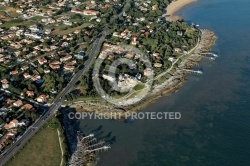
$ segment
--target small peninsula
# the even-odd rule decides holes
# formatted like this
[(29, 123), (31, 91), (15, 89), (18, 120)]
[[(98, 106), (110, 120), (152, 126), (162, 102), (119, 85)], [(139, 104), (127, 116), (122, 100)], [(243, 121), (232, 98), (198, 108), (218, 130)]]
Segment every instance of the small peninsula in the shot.
[[(99, 0), (66, 0), (54, 1), (42, 0), (38, 2), (34, 0), (27, 1), (0, 1), (0, 78), (1, 82), (0, 97), (0, 136), (0, 152), (1, 156), (0, 165), (4, 164), (43, 126), (58, 113), (61, 108), (69, 108), (74, 110), (100, 113), (104, 112), (109, 113), (115, 112), (122, 115), (126, 112), (138, 111), (162, 96), (173, 93), (183, 85), (186, 75), (190, 72), (202, 74), (202, 71), (196, 71), (191, 68), (207, 55), (217, 38), (211, 30), (199, 28), (196, 24), (190, 25), (180, 18), (174, 15), (177, 10), (186, 5), (195, 2), (194, 0), (163, 1), (159, 0), (111, 0), (107, 1)], [(93, 135), (79, 134), (79, 138), (88, 140), (89, 138), (94, 139)], [(61, 145), (61, 139), (59, 131), (53, 130), (53, 136), (58, 136)], [(93, 149), (87, 151), (92, 161), (95, 151)], [(62, 149), (61, 163), (65, 155)], [(110, 149), (106, 145), (101, 148)], [(62, 118), (62, 124), (67, 124)], [(216, 57), (210, 57), (212, 61)]]

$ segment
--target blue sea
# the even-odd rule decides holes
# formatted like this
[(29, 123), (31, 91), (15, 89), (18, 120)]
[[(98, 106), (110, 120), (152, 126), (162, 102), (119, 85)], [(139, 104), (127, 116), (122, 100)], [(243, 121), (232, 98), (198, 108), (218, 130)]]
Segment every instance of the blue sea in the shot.
[(129, 123), (124, 123), (123, 121), (105, 120), (81, 120), (79, 123), (81, 130), (86, 133), (95, 133), (99, 139), (106, 137), (107, 142), (112, 148), (107, 152), (101, 153), (98, 165), (103, 166), (250, 166), (250, 0), (200, 0), (197, 2), (189, 5), (177, 12), (183, 16), (186, 21), (199, 24), (201, 28), (207, 28), (213, 30), (219, 38), (212, 50), (220, 55), (214, 62), (204, 58), (200, 63), (199, 67), (203, 69), (204, 75), (189, 74), (187, 77), (187, 82), (181, 87), (179, 91), (169, 96), (162, 97), (141, 111), (146, 112), (150, 111), (157, 112), (169, 111), (174, 112), (180, 112), (183, 117), (179, 120), (136, 120)]

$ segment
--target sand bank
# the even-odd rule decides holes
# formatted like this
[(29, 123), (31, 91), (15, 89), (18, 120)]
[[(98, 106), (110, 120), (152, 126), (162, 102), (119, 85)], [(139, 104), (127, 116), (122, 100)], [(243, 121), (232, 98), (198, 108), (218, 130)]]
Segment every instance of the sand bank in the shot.
[(196, 0), (178, 0), (176, 1), (175, 1), (171, 3), (168, 5), (166, 10), (167, 10), (166, 16), (167, 16), (169, 21), (174, 21), (179, 19), (182, 17), (174, 15), (176, 12), (185, 6), (192, 3), (198, 1)]

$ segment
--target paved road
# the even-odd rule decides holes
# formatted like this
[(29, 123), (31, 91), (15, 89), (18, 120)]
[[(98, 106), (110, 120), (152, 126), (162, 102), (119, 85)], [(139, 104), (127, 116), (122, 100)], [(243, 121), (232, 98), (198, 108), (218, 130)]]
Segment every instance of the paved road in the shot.
[(116, 19), (118, 18), (125, 12), (126, 8), (130, 5), (130, 1), (132, 0), (126, 0), (126, 2), (124, 6), (122, 11), (118, 14), (113, 17)]
[[(97, 39), (93, 42), (91, 52), (90, 50), (89, 58), (85, 63), (85, 64), (84, 68), (79, 71), (73, 77), (66, 87), (58, 94), (48, 111), (41, 115), (39, 119), (31, 126), (26, 131), (22, 136), (20, 139), (19, 139), (1, 156), (0, 161), (0, 166), (4, 165), (11, 157), (13, 157), (16, 152), (34, 135), (38, 129), (44, 125), (48, 119), (55, 115), (56, 111), (61, 107), (63, 97), (71, 91), (71, 89), (76, 83), (85, 73), (89, 71), (90, 68), (98, 54), (101, 48), (101, 44), (104, 40), (104, 36), (107, 35), (107, 26), (106, 26), (103, 31), (99, 34)], [(130, 0), (127, 0), (122, 11), (117, 15), (113, 17), (118, 18), (125, 11), (125, 7), (129, 6)]]
[(104, 36), (106, 35), (106, 28), (104, 28), (104, 30), (99, 34), (97, 39), (93, 42), (91, 52), (90, 50), (89, 58), (85, 63), (85, 65), (83, 69), (82, 69), (76, 74), (73, 77), (66, 87), (58, 94), (48, 111), (41, 115), (39, 119), (31, 126), (25, 132), (20, 139), (19, 139), (4, 153), (0, 159), (0, 166), (4, 165), (11, 157), (13, 157), (16, 152), (34, 135), (38, 129), (44, 125), (44, 123), (53, 116), (54, 116), (56, 112), (60, 107), (61, 106), (63, 97), (71, 91), (71, 89), (76, 83), (85, 73), (89, 71), (90, 68), (93, 63), (95, 58), (98, 54), (101, 48), (101, 44), (104, 40)]

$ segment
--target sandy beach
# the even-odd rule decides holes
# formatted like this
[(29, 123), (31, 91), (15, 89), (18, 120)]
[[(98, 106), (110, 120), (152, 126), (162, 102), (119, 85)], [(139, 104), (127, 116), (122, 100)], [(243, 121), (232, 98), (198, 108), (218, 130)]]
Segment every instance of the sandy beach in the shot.
[(185, 6), (192, 3), (198, 1), (196, 0), (178, 0), (173, 2), (169, 5), (168, 5), (166, 10), (167, 10), (166, 16), (167, 15), (169, 21), (175, 21), (181, 18), (182, 17), (174, 15), (175, 13), (176, 12)]

